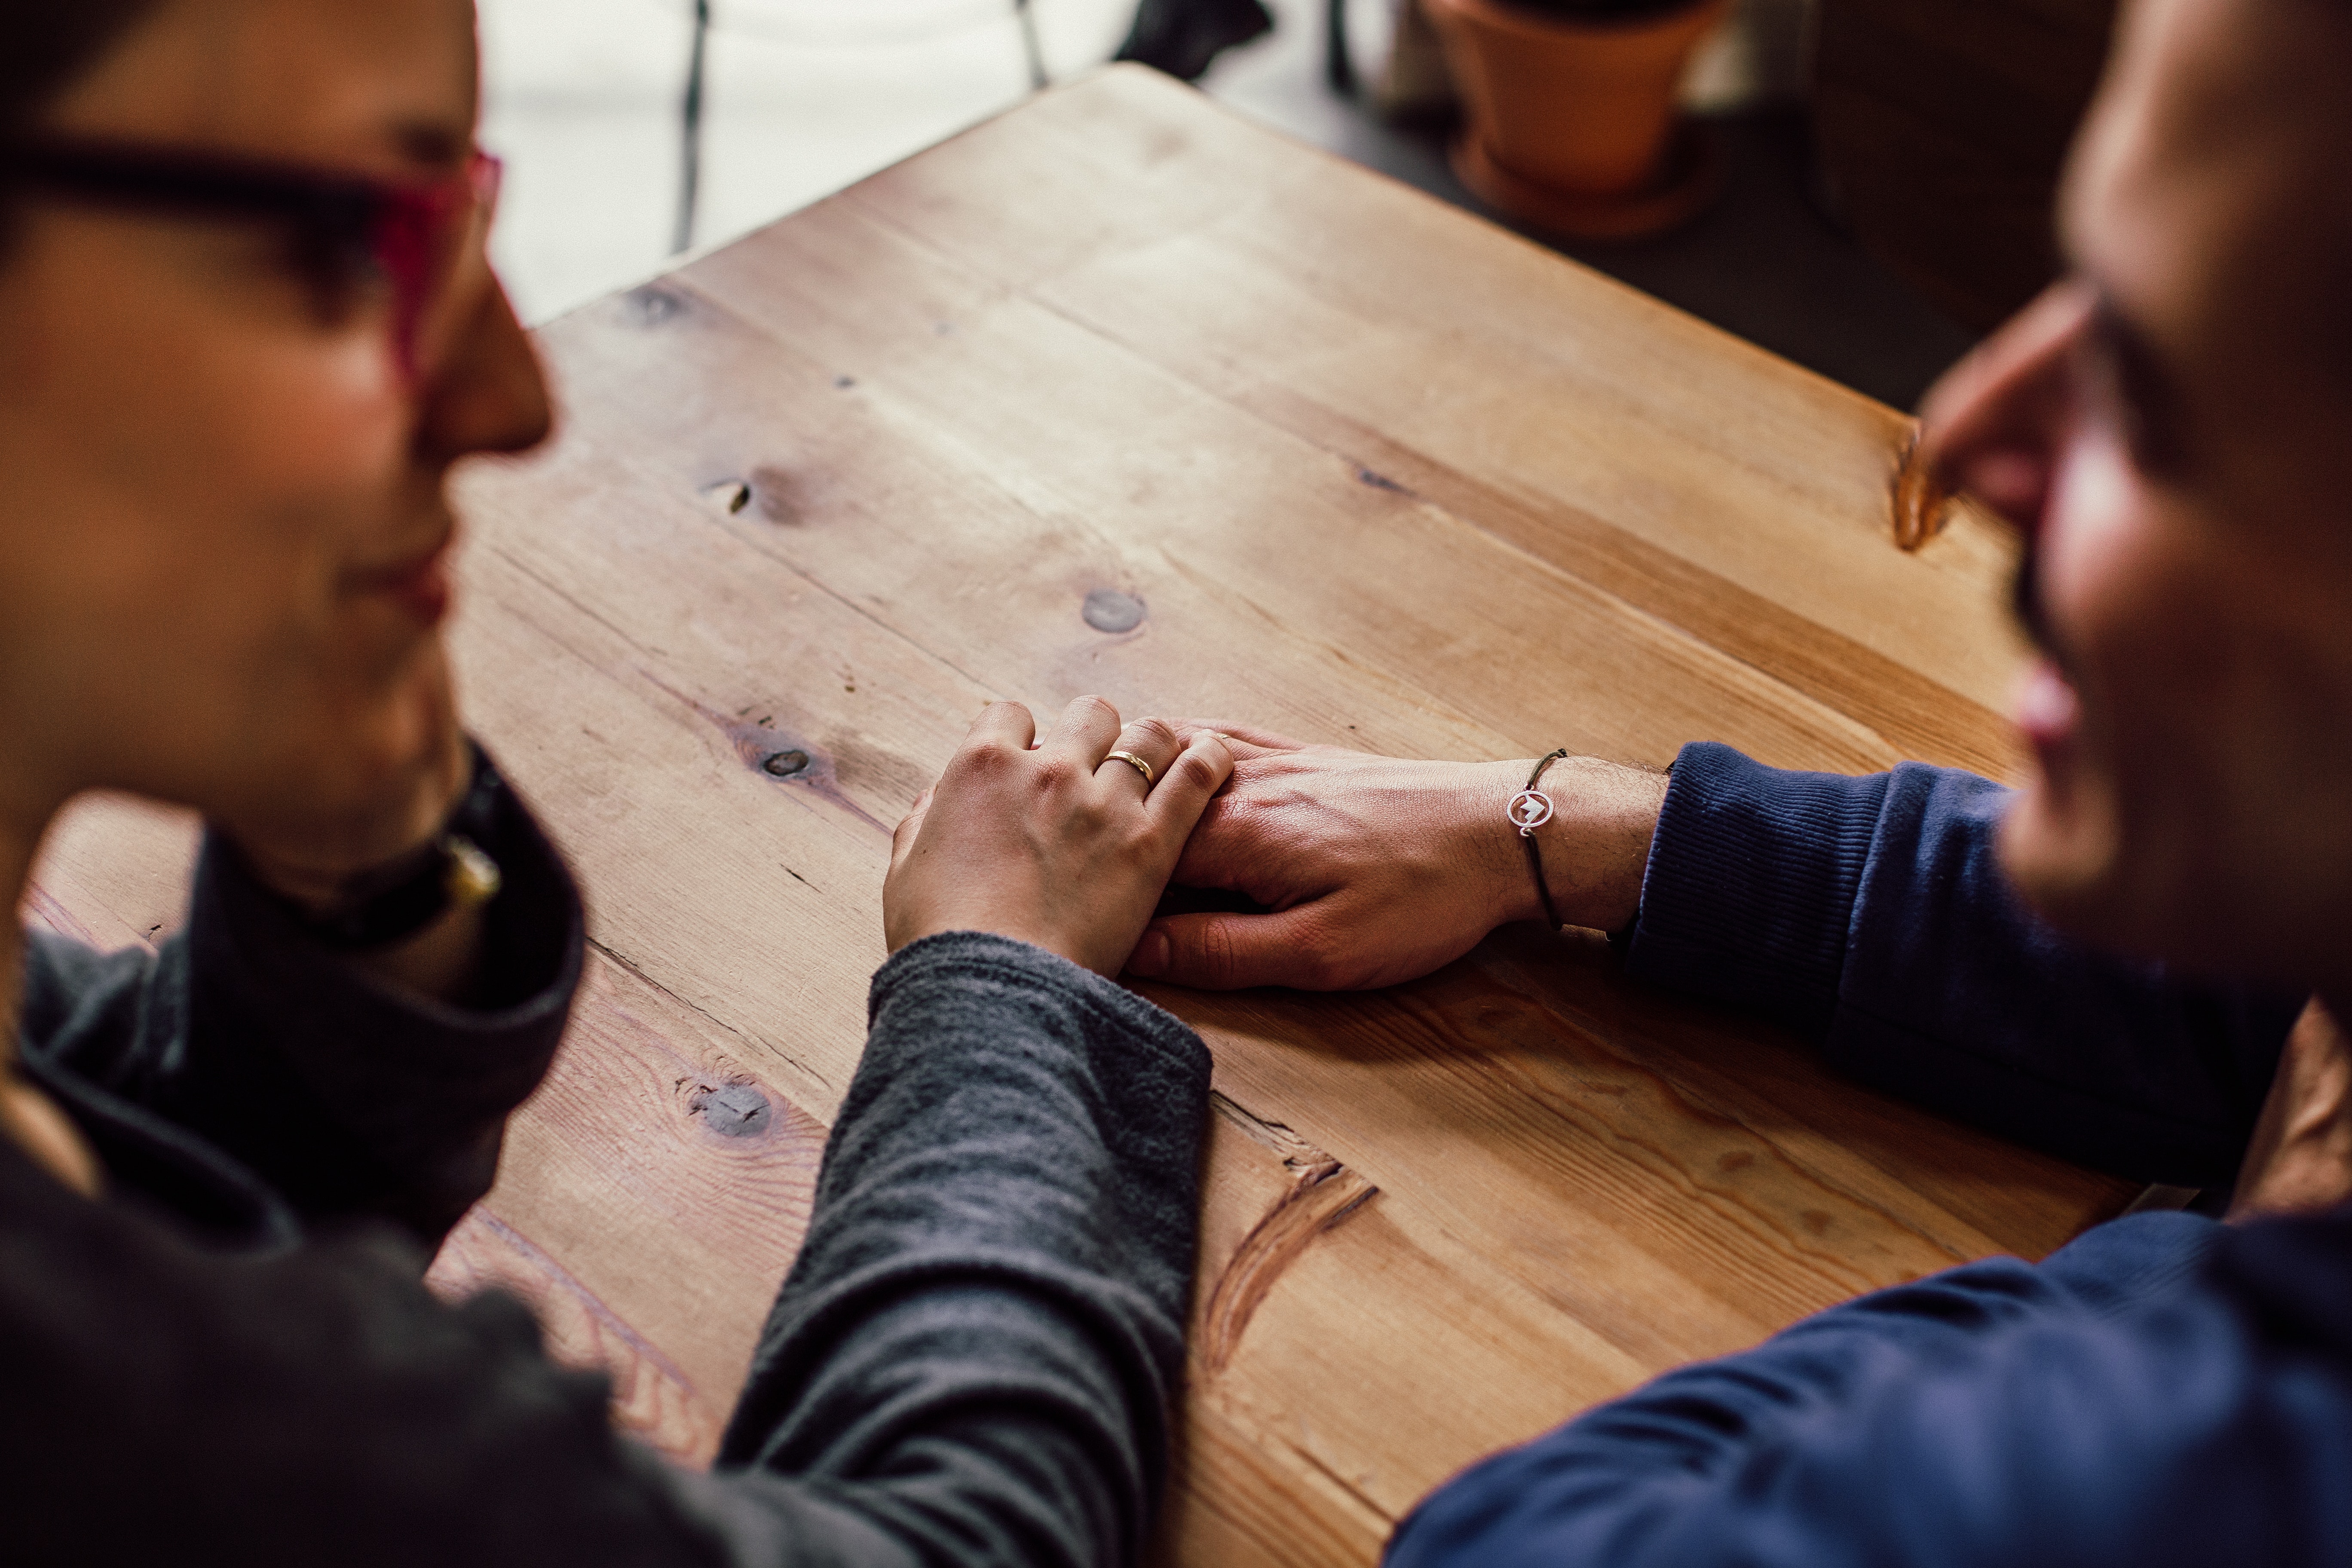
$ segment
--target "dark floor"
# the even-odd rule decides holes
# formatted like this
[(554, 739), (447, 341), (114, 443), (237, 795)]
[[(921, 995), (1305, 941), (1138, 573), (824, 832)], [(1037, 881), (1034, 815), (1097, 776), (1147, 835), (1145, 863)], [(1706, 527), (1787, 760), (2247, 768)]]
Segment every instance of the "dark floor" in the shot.
[(1687, 226), (1660, 238), (1622, 245), (1560, 242), (1503, 219), (1464, 188), (1446, 163), (1444, 126), (1392, 127), (1327, 87), (1315, 0), (1273, 0), (1283, 25), (1269, 38), (1228, 54), (1202, 83), (1219, 97), (1289, 132), (1514, 228), (1778, 353), (1898, 407), (1912, 408), (1937, 374), (1970, 347), (1975, 339), (1859, 248), (1818, 200), (1806, 116), (1799, 105), (1777, 105), (1709, 119), (1726, 151), (1728, 182), (1721, 203)]

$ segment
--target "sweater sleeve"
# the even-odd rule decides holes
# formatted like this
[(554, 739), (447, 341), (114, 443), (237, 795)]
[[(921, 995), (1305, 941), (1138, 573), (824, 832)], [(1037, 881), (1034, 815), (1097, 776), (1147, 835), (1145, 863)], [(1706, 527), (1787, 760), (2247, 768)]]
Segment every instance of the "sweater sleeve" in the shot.
[(1069, 1565), (1134, 1562), (1150, 1525), (1168, 1454), (1168, 1412), (1182, 1366), (1182, 1327), (1194, 1243), (1209, 1058), (1192, 1031), (1156, 1007), (1064, 960), (1003, 938), (954, 932), (909, 945), (875, 977), (868, 1049), (828, 1147), (810, 1233), (773, 1311), (719, 1458), (747, 1487), (771, 1492), (788, 1477), (803, 1510), (799, 1562), (871, 1565), (929, 1563)]
[(1719, 744), (1692, 744), (1678, 758), (1653, 848), (1628, 965), (1637, 978), (1766, 1015), (1821, 1043), (1832, 1066), (1864, 1083), (2063, 1157), (2137, 1179), (2206, 1187), (2231, 1180), (2302, 999), (2252, 989), (2188, 983), (2163, 969), (2093, 953), (2062, 938), (2023, 907), (2000, 869), (1992, 838), (2011, 792), (1968, 773), (1907, 763), (1886, 774), (1853, 778), (1768, 769)]
[(2257, 1226), (2240, 1236), (2192, 1215), (2140, 1215), (2095, 1229), (2037, 1267), (1997, 1258), (1877, 1293), (1811, 1318), (1750, 1352), (1676, 1371), (1528, 1445), (1478, 1464), (1435, 1492), (1399, 1528), (1386, 1560), (1391, 1568), (1562, 1568), (1738, 1563), (1755, 1568), (1979, 1568), (2111, 1564), (2189, 1568), (2226, 1562), (2315, 1568), (2352, 1555), (2352, 1512), (2339, 1478), (2352, 1462), (2352, 1376), (2340, 1306), (2352, 1279), (2352, 1222), (2340, 1218)]
[(224, 1152), (314, 1223), (368, 1217), (393, 1219), (430, 1247), (488, 1188), (495, 1172), (506, 1117), (539, 1083), (561, 1037), (582, 970), (585, 937), (580, 899), (563, 863), (521, 804), (505, 792), (486, 849), (501, 867), (504, 887), (487, 912), (482, 1006), (447, 1006), (374, 981), (312, 937), (216, 837), (207, 837), (197, 868), (187, 927), (152, 953), (135, 948), (103, 956), (43, 933), (31, 937), (23, 1029), (26, 1055), (54, 1081), (117, 1176), (170, 1203), (184, 1181), (157, 1165), (159, 1149)]

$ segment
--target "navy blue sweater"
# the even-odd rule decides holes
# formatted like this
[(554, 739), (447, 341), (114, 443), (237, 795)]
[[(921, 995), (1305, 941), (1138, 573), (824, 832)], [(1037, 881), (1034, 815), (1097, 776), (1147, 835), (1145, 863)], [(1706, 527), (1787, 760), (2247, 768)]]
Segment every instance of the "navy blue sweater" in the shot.
[[(1679, 1371), (1467, 1471), (1436, 1492), (1398, 1530), (1387, 1559), (1393, 1568), (1677, 1564), (2169, 1565), (2342, 1563), (2352, 1560), (2352, 1216), (2342, 1214), (2231, 1228), (2186, 1214), (2146, 1214), (2097, 1227), (2038, 1266), (1995, 1258), (1869, 1296), (1804, 1321), (1752, 1351)], [(2199, 1186), (2230, 1181), (2266, 1090), (2297, 1000), (2178, 984), (2159, 969), (2099, 958), (2071, 947), (2024, 911), (1999, 873), (1990, 839), (2009, 795), (1980, 778), (1915, 765), (1862, 779), (1769, 771), (1718, 745), (1682, 752), (1654, 847), (1629, 964), (1637, 976), (1775, 1016), (1815, 1038), (1839, 1068), (1864, 1081), (2047, 1151), (2137, 1178)]]

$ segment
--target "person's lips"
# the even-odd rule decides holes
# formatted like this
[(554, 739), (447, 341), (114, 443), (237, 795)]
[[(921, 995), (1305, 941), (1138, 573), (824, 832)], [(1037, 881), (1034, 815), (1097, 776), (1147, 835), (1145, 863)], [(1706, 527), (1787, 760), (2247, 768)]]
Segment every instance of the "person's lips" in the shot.
[(2057, 773), (2074, 750), (2081, 721), (2081, 700), (2053, 660), (2037, 659), (2020, 680), (2013, 701), (2013, 718), (2046, 774)]
[(427, 628), (438, 626), (449, 611), (451, 594), (447, 567), (450, 541), (446, 538), (428, 552), (391, 565), (355, 573), (352, 584), (362, 595), (383, 596)]

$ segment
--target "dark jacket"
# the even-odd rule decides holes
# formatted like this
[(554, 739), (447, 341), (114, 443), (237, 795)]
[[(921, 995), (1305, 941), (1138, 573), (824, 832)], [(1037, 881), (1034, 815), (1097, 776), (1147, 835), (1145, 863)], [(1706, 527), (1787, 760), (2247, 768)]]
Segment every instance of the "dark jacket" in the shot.
[(505, 1117), (540, 1081), (582, 973), (582, 911), (568, 874), (525, 813), (509, 800), (489, 849), (508, 878), (490, 916), (488, 971), (501, 982), (479, 1010), (442, 1007), (379, 987), (317, 945), (217, 843), (204, 851), (186, 931), (160, 947), (103, 956), (42, 933), (31, 936), (21, 1044), (25, 1068), (67, 1109), (106, 1163), (106, 1201), (76, 1197), (0, 1139), (0, 1557), (11, 1563), (793, 1564), (1095, 1563), (1130, 1561), (1145, 1534), (1163, 1468), (1192, 1250), (1207, 1056), (1189, 1029), (1136, 997), (1034, 947), (966, 933), (914, 943), (875, 976), (868, 1050), (831, 1137), (805, 1247), (782, 1290), (713, 1476), (684, 1474), (611, 1430), (604, 1378), (551, 1365), (522, 1308), (495, 1295), (446, 1308), (419, 1284), (428, 1250), (490, 1183)]
[[(1705, 1564), (1975, 1568), (2070, 1564), (2172, 1568), (2352, 1563), (2352, 1218), (2343, 1215), (2226, 1227), (2189, 1214), (2145, 1214), (2097, 1227), (2038, 1266), (1996, 1258), (1874, 1294), (1806, 1320), (1752, 1351), (1678, 1371), (1453, 1479), (1400, 1527), (1387, 1558), (1396, 1568)], [(1629, 966), (1649, 981), (1774, 1016), (1806, 1033), (1854, 1078), (2044, 1150), (2145, 1181), (2227, 1185), (2257, 1116), (2299, 999), (2179, 983), (2160, 969), (2103, 959), (2074, 948), (2026, 913), (2000, 876), (1991, 838), (2009, 794), (1973, 776), (1914, 765), (1861, 779), (1774, 772), (1718, 746), (1692, 746), (1679, 757), (1650, 863)]]

